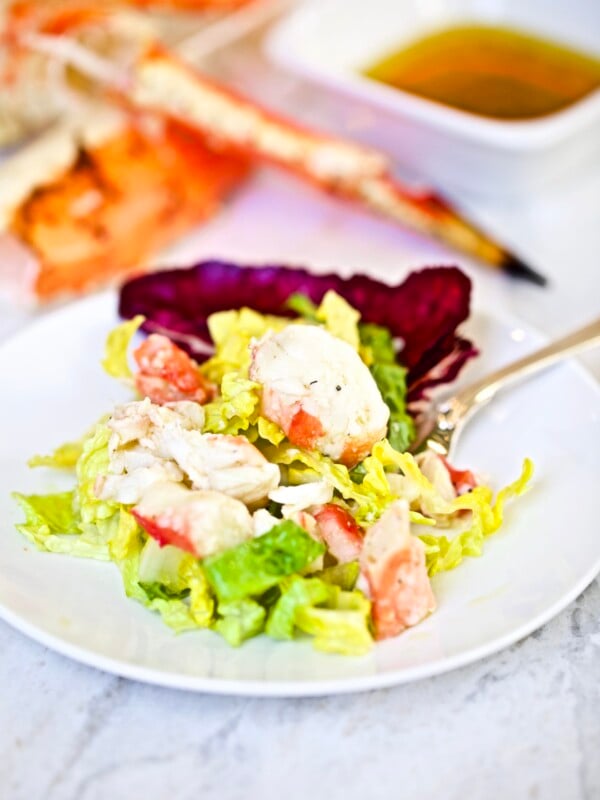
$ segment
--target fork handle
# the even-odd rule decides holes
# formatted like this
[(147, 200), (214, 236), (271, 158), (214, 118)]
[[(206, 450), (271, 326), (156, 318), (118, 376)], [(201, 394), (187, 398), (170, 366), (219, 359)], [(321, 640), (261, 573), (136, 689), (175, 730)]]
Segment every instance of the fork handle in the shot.
[(574, 332), (490, 374), (459, 392), (455, 397), (455, 409), (461, 416), (473, 408), (488, 402), (502, 389), (534, 374), (552, 365), (568, 356), (572, 356), (586, 349), (600, 344), (600, 317), (593, 322)]

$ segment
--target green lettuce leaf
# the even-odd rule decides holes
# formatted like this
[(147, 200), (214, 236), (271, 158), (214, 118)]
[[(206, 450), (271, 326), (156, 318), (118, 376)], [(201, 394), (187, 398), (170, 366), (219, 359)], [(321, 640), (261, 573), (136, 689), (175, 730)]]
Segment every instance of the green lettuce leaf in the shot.
[(205, 415), (204, 432), (236, 435), (243, 432), (250, 442), (260, 444), (260, 439), (267, 443), (278, 444), (285, 438), (285, 434), (276, 424), (260, 415), (261, 388), (259, 384), (253, 382), (237, 373), (230, 373), (222, 379), (220, 395), (213, 401), (204, 406)]
[(313, 644), (315, 648), (327, 652), (348, 655), (362, 655), (371, 648), (373, 641), (370, 631), (370, 602), (360, 591), (347, 592), (332, 584), (330, 588), (330, 595), (325, 607), (303, 606), (297, 609), (295, 615), (296, 626), (304, 632), (314, 637)]
[(14, 497), (24, 512), (26, 518), (24, 523), (17, 524), (17, 529), (37, 547), (41, 550), (103, 560), (110, 560), (109, 541), (113, 529), (107, 525), (99, 530), (95, 525), (81, 531), (79, 514), (76, 510), (73, 491), (44, 495), (26, 495), (14, 493)]
[(350, 476), (349, 470), (344, 466), (317, 452), (309, 452), (298, 448), (284, 440), (280, 445), (270, 445), (261, 449), (269, 461), (288, 467), (288, 480), (298, 482), (314, 481), (315, 476), (326, 480), (338, 491), (342, 498), (353, 503), (352, 513), (360, 523), (375, 521), (394, 498), (382, 464), (375, 458), (369, 457), (363, 461), (364, 475), (361, 483), (354, 482)]
[(201, 564), (193, 555), (188, 554), (182, 561), (179, 567), (179, 574), (183, 583), (190, 590), (189, 601), (190, 614), (197, 627), (209, 627), (213, 619), (215, 603), (213, 594)]
[(228, 434), (237, 434), (242, 431), (246, 431), (257, 420), (260, 403), (260, 385), (242, 376), (238, 373), (229, 373), (223, 378), (219, 397), (204, 406), (205, 415), (204, 432)]
[(521, 475), (512, 483), (498, 492), (495, 501), (491, 487), (481, 485), (451, 501), (444, 499), (420, 470), (413, 456), (408, 453), (397, 453), (385, 440), (376, 445), (373, 452), (384, 466), (396, 466), (413, 485), (413, 504), (418, 504), (424, 513), (445, 528), (456, 528), (463, 524), (460, 512), (471, 511), (469, 527), (451, 537), (435, 533), (424, 533), (419, 536), (425, 545), (428, 571), (431, 575), (454, 568), (460, 564), (465, 556), (478, 556), (482, 553), (484, 540), (498, 530), (503, 520), (503, 510), (506, 500), (523, 493), (529, 484), (533, 473), (533, 465), (529, 458), (524, 460)]
[(142, 545), (143, 539), (142, 530), (133, 516), (128, 511), (121, 507), (116, 515), (117, 522), (114, 531), (109, 541), (109, 551), (112, 559), (116, 561), (122, 560), (139, 551)]
[(219, 603), (217, 609), (218, 617), (212, 627), (232, 646), (237, 647), (245, 640), (257, 635), (263, 630), (266, 613), (265, 609), (256, 601), (249, 599), (243, 599), (238, 601)]
[(65, 443), (56, 448), (52, 453), (45, 455), (35, 455), (29, 459), (27, 463), (30, 468), (43, 467), (66, 469), (73, 469), (82, 453), (83, 445), (83, 440)]
[(381, 394), (382, 398), (390, 410), (390, 416), (388, 424), (388, 439), (393, 448), (401, 452), (405, 452), (414, 440), (416, 433), (414, 419), (406, 412), (406, 369), (396, 364), (374, 363), (371, 367), (371, 372)]
[(345, 341), (358, 351), (360, 342), (358, 323), (360, 315), (348, 302), (334, 291), (330, 290), (323, 297), (315, 315), (317, 320), (323, 323), (325, 328), (334, 336)]
[(288, 640), (294, 637), (296, 611), (301, 607), (318, 605), (324, 603), (329, 599), (331, 592), (331, 585), (317, 578), (304, 578), (297, 575), (293, 575), (280, 583), (281, 595), (271, 610), (266, 627), (266, 633), (273, 639)]
[(112, 517), (119, 509), (118, 504), (108, 501), (99, 500), (95, 495), (94, 488), (97, 477), (107, 474), (109, 467), (109, 459), (108, 444), (110, 437), (110, 431), (105, 422), (101, 422), (83, 442), (82, 453), (76, 465), (77, 485), (75, 495), (76, 503), (81, 516), (82, 522), (88, 524)]
[(280, 330), (289, 324), (290, 320), (280, 317), (263, 315), (249, 308), (241, 308), (237, 310), (218, 312), (209, 316), (208, 325), (210, 334), (215, 346), (215, 355), (201, 365), (202, 372), (212, 382), (220, 384), (227, 375), (233, 372), (246, 379), (251, 358), (250, 345), (252, 339), (261, 337), (270, 330)]
[(174, 594), (178, 594), (186, 588), (186, 584), (180, 573), (180, 569), (188, 554), (179, 548), (171, 545), (161, 546), (153, 537), (148, 537), (141, 550), (138, 570), (139, 582), (145, 584), (160, 584), (168, 591)]
[(160, 582), (146, 582), (140, 581), (139, 584), (149, 600), (160, 599), (164, 600), (183, 599), (189, 595), (189, 589), (184, 589), (178, 592), (170, 589)]
[(361, 324), (359, 328), (362, 358), (369, 366), (384, 401), (390, 410), (390, 417), (388, 425), (388, 439), (393, 448), (401, 452), (405, 451), (414, 440), (416, 432), (413, 418), (406, 412), (406, 380), (407, 370), (397, 363), (394, 345), (390, 331), (382, 326), (371, 324)]
[(286, 306), (295, 312), (307, 322), (321, 324), (333, 335), (347, 342), (358, 351), (360, 346), (359, 324), (360, 314), (341, 295), (330, 289), (324, 295), (318, 308), (308, 296), (301, 293), (295, 293), (288, 298)]
[(300, 571), (324, 552), (325, 547), (310, 537), (305, 530), (290, 520), (286, 520), (273, 527), (270, 531), (263, 535), (232, 548), (221, 554), (206, 558), (203, 562), (203, 567), (208, 580), (220, 603), (228, 603), (259, 595), (280, 582), (282, 578)]
[(286, 302), (286, 307), (293, 311), (306, 320), (312, 322), (317, 322), (317, 307), (308, 296), (300, 292), (293, 293), (295, 294), (290, 295)]
[[(214, 602), (208, 584), (199, 564), (190, 554), (184, 554), (179, 562), (174, 576), (172, 572), (173, 564), (162, 564), (157, 573), (161, 579), (153, 581), (141, 580), (140, 569), (142, 546), (137, 552), (133, 552), (121, 561), (117, 562), (121, 572), (126, 595), (136, 600), (151, 610), (159, 613), (164, 622), (176, 632), (209, 627), (213, 619)], [(172, 561), (171, 554), (167, 554), (166, 561)], [(146, 572), (145, 577), (152, 573)]]
[(360, 323), (358, 327), (361, 347), (361, 355), (363, 359), (369, 366), (375, 363), (392, 365), (396, 363), (396, 355), (392, 335), (388, 328), (372, 323)]
[(128, 350), (133, 337), (145, 319), (141, 314), (133, 318), (122, 323), (112, 330), (108, 335), (105, 345), (105, 352), (101, 364), (107, 374), (114, 378), (123, 379), (128, 379), (132, 377), (131, 370), (128, 363)]
[(338, 586), (345, 591), (351, 591), (355, 588), (360, 572), (360, 566), (357, 560), (334, 565), (315, 573), (313, 577), (318, 578), (327, 583), (333, 584)]

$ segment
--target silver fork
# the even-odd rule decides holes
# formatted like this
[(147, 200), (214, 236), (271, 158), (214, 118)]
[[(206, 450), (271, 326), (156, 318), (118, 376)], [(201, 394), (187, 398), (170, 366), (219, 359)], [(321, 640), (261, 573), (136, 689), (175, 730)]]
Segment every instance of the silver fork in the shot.
[(600, 317), (593, 322), (580, 329), (488, 375), (449, 398), (434, 403), (431, 409), (419, 426), (417, 439), (409, 449), (414, 452), (430, 449), (440, 455), (449, 456), (466, 422), (500, 391), (549, 367), (559, 361), (596, 345), (600, 345)]

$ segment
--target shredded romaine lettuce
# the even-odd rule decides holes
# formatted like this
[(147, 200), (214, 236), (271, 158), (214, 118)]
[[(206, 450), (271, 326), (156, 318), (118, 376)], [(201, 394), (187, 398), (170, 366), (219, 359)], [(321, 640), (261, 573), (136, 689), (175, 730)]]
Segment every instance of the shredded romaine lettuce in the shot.
[(296, 626), (304, 632), (314, 637), (313, 644), (315, 648), (326, 652), (348, 655), (362, 655), (369, 651), (373, 643), (369, 627), (370, 619), (370, 601), (359, 591), (346, 592), (335, 586), (331, 586), (330, 595), (325, 607), (305, 605), (297, 609), (295, 615)]
[(268, 533), (243, 543), (220, 554), (205, 559), (203, 565), (206, 576), (219, 601), (223, 603), (233, 602), (261, 594), (271, 587), (277, 585), (284, 577), (299, 572), (325, 551), (325, 547), (310, 537), (306, 531), (291, 520), (285, 520), (272, 528)]
[(304, 578), (297, 575), (293, 575), (281, 582), (281, 595), (271, 610), (266, 627), (266, 632), (271, 638), (284, 640), (293, 638), (296, 625), (296, 613), (300, 607), (318, 605), (326, 602), (331, 595), (331, 585), (317, 578)]
[(13, 495), (25, 513), (25, 522), (17, 525), (17, 529), (41, 550), (102, 560), (110, 560), (109, 540), (113, 530), (108, 524), (99, 529), (95, 525), (81, 531), (79, 514), (75, 509), (74, 492), (61, 493), (44, 495), (25, 495), (17, 493)]
[(105, 422), (100, 422), (93, 431), (83, 443), (82, 453), (76, 465), (77, 487), (75, 493), (75, 500), (83, 523), (93, 523), (110, 518), (119, 508), (118, 504), (108, 501), (99, 500), (96, 495), (94, 489), (97, 479), (107, 473), (109, 468), (109, 458), (108, 445), (110, 437), (110, 431)]
[(287, 307), (299, 314), (306, 321), (312, 323), (320, 323), (333, 335), (347, 342), (358, 351), (360, 347), (359, 325), (360, 315), (343, 297), (333, 290), (329, 290), (324, 295), (319, 306), (315, 305), (309, 297), (301, 293), (296, 293), (291, 296), (286, 303)]
[(241, 600), (225, 603), (219, 603), (217, 609), (218, 617), (213, 626), (214, 630), (221, 634), (230, 645), (236, 647), (242, 644), (244, 640), (256, 636), (263, 630), (266, 613), (266, 609), (256, 601), (247, 598)]
[(117, 513), (118, 519), (115, 530), (109, 541), (109, 550), (112, 559), (116, 561), (122, 560), (130, 556), (139, 551), (142, 543), (141, 531), (140, 527), (134, 517), (124, 508), (120, 508)]
[(277, 446), (265, 446), (263, 452), (269, 461), (282, 465), (291, 466), (293, 471), (288, 472), (288, 477), (292, 474), (297, 482), (302, 482), (303, 474), (302, 465), (306, 468), (306, 479), (311, 482), (317, 476), (327, 481), (338, 491), (342, 498), (355, 504), (353, 513), (359, 523), (375, 521), (394, 498), (382, 466), (376, 458), (368, 457), (363, 463), (365, 474), (362, 483), (355, 483), (346, 467), (317, 452), (309, 452), (296, 447), (288, 442), (284, 442)]
[(219, 385), (229, 373), (235, 373), (243, 377), (247, 377), (251, 357), (250, 344), (252, 339), (261, 337), (270, 330), (282, 330), (290, 321), (281, 317), (263, 315), (246, 307), (237, 310), (218, 312), (208, 317), (208, 327), (216, 350), (215, 355), (203, 364), (200, 369), (208, 379)]
[(204, 406), (205, 414), (204, 432), (236, 435), (242, 432), (252, 443), (262, 438), (266, 443), (279, 444), (285, 437), (283, 431), (274, 423), (260, 415), (260, 385), (245, 378), (236, 373), (230, 373), (223, 378), (219, 397)]
[(131, 371), (128, 361), (128, 351), (132, 338), (143, 323), (145, 319), (142, 315), (137, 315), (132, 319), (120, 324), (109, 333), (105, 345), (105, 352), (104, 357), (101, 363), (105, 371), (112, 377), (120, 379), (128, 379), (132, 377)]
[(169, 545), (161, 546), (153, 537), (148, 537), (141, 550), (138, 571), (139, 582), (143, 584), (159, 584), (174, 595), (181, 592), (187, 587), (180, 574), (180, 568), (182, 563), (186, 558), (188, 554), (179, 548)]
[(360, 343), (358, 324), (361, 315), (343, 298), (334, 291), (328, 291), (324, 296), (315, 314), (317, 320), (323, 323), (325, 328), (334, 336), (345, 341), (358, 351)]
[(415, 426), (413, 418), (406, 411), (406, 380), (407, 370), (397, 362), (392, 336), (388, 329), (378, 325), (362, 324), (359, 328), (361, 347), (361, 356), (368, 365), (384, 401), (390, 410), (390, 417), (388, 425), (388, 439), (393, 448), (401, 452), (405, 451), (415, 438)]
[(414, 440), (416, 431), (414, 420), (406, 411), (406, 369), (396, 364), (375, 363), (371, 367), (371, 372), (383, 399), (390, 411), (388, 426), (388, 439), (393, 448), (401, 452), (405, 451)]
[(392, 336), (390, 330), (382, 326), (371, 323), (360, 323), (358, 327), (360, 340), (361, 355), (366, 364), (370, 366), (375, 363), (384, 364), (396, 364), (396, 355)]
[(528, 459), (524, 460), (521, 474), (517, 480), (498, 492), (495, 502), (492, 490), (486, 486), (476, 486), (473, 490), (450, 501), (444, 499), (420, 470), (412, 454), (395, 452), (385, 440), (374, 447), (378, 457), (385, 466), (397, 466), (414, 485), (416, 494), (413, 504), (417, 503), (423, 512), (446, 527), (460, 525), (459, 511), (471, 511), (471, 517), (468, 528), (451, 537), (436, 533), (419, 535), (426, 547), (427, 567), (430, 575), (457, 567), (465, 556), (481, 556), (484, 539), (498, 530), (502, 522), (504, 504), (506, 500), (525, 491), (533, 474), (533, 463)]
[(28, 460), (27, 465), (32, 468), (41, 467), (45, 467), (63, 469), (73, 469), (82, 453), (83, 444), (82, 440), (78, 441), (65, 443), (57, 447), (52, 453), (45, 455), (35, 455)]
[(289, 296), (286, 302), (286, 307), (298, 314), (298, 315), (311, 322), (317, 322), (317, 307), (309, 297), (301, 292), (297, 292)]
[[(164, 622), (177, 632), (209, 627), (213, 619), (214, 601), (199, 563), (191, 555), (183, 553), (176, 570), (177, 575), (171, 582), (171, 564), (167, 567), (163, 564), (164, 572), (160, 566), (154, 565), (159, 579), (152, 581), (142, 579), (149, 576), (150, 572), (140, 573), (142, 546), (137, 552), (133, 552), (124, 559), (116, 562), (120, 569), (125, 590), (127, 596), (138, 601), (151, 610), (159, 613)], [(169, 579), (165, 580), (168, 573)]]
[(260, 405), (260, 385), (236, 373), (229, 373), (222, 379), (220, 394), (216, 399), (204, 406), (205, 416), (204, 431), (213, 433), (236, 434), (242, 431), (247, 431), (258, 415), (258, 409)]
[(333, 584), (338, 586), (345, 591), (351, 591), (355, 588), (360, 572), (360, 566), (358, 561), (348, 561), (350, 562), (340, 563), (326, 568), (314, 574), (314, 578), (319, 578), (327, 583)]

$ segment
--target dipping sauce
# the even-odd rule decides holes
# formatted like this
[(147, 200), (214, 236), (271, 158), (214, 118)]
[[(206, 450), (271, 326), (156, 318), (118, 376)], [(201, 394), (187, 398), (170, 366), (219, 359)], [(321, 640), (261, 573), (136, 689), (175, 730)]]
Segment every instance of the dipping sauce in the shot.
[(481, 116), (504, 120), (521, 120), (544, 116), (564, 109), (600, 87), (600, 60), (556, 43), (514, 30), (494, 27), (460, 26), (433, 33), (388, 56), (365, 71), (368, 77), (410, 93)]

